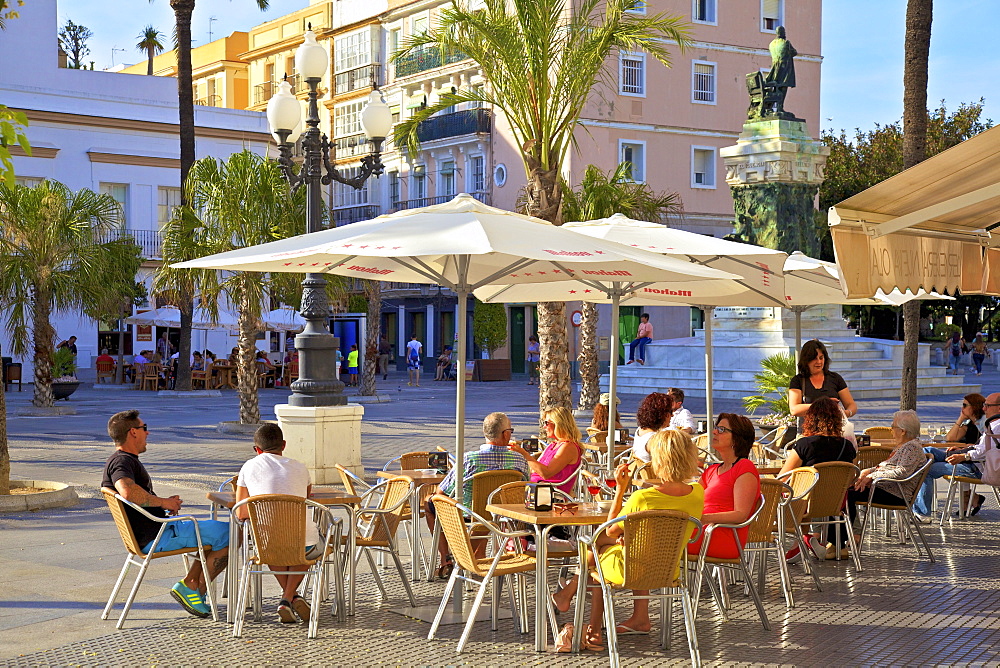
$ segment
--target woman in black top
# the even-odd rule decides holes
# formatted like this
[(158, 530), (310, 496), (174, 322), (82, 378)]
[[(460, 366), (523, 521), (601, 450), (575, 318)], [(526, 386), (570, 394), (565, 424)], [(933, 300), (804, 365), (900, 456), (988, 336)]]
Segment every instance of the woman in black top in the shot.
[(804, 344), (799, 356), (798, 367), (799, 373), (791, 379), (788, 392), (788, 401), (791, 415), (800, 418), (805, 416), (811, 404), (821, 398), (830, 398), (839, 403), (845, 416), (849, 418), (857, 414), (857, 406), (843, 378), (838, 374), (829, 370), (829, 356), (826, 348), (819, 340), (813, 339)]
[(810, 405), (804, 419), (803, 430), (804, 436), (794, 443), (781, 470), (781, 474), (802, 466), (813, 466), (819, 463), (834, 461), (853, 462), (855, 455), (854, 445), (842, 435), (843, 427), (843, 418), (840, 408), (834, 401), (821, 399)]
[(959, 417), (952, 426), (945, 439), (947, 442), (971, 444), (977, 443), (981, 435), (978, 425), (984, 414), (985, 396), (976, 393), (966, 395), (963, 399), (962, 407)]

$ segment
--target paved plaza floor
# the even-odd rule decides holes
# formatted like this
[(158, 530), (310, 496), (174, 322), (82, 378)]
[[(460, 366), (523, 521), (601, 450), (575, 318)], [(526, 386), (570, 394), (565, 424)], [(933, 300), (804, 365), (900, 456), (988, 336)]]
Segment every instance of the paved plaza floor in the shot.
[[(516, 635), (510, 620), (501, 621), (497, 633), (481, 622), (462, 656), (454, 654), (460, 626), (444, 626), (435, 642), (425, 639), (430, 625), (389, 612), (405, 600), (394, 571), (384, 573), (391, 600), (380, 602), (371, 574), (361, 569), (357, 615), (341, 625), (323, 611), (317, 640), (307, 640), (305, 627), (278, 625), (274, 611), (276, 587), (267, 581), (264, 623), (247, 622), (243, 639), (234, 639), (227, 624), (195, 619), (182, 612), (166, 592), (180, 574), (180, 560), (154, 562), (124, 630), (98, 619), (125, 553), (98, 489), (101, 465), (111, 450), (105, 427), (108, 416), (121, 409), (138, 408), (150, 427), (149, 450), (143, 457), (159, 495), (181, 494), (188, 511), (207, 515), (206, 492), (237, 471), (251, 454), (251, 436), (216, 433), (218, 422), (238, 419), (237, 395), (228, 390), (220, 397), (176, 398), (125, 390), (93, 390), (86, 384), (70, 399), (77, 416), (9, 418), (12, 466), (15, 479), (56, 480), (76, 485), (82, 501), (72, 508), (0, 516), (0, 666), (266, 665), (606, 665), (608, 654), (588, 652), (578, 655), (535, 654), (531, 634)], [(704, 662), (719, 665), (998, 665), (1000, 654), (1000, 509), (991, 497), (981, 513), (966, 521), (946, 521), (943, 529), (925, 525), (937, 563), (916, 557), (913, 549), (879, 533), (863, 548), (864, 572), (857, 573), (849, 561), (819, 564), (824, 591), (818, 593), (798, 568), (793, 569), (797, 607), (786, 611), (773, 568), (764, 600), (773, 630), (764, 631), (750, 602), (734, 587), (731, 620), (721, 623), (713, 606), (703, 596), (697, 624)], [(362, 431), (363, 462), (369, 472), (403, 451), (454, 445), (454, 384), (426, 381), (422, 388), (408, 388), (401, 373), (379, 386), (392, 401), (366, 405)], [(520, 381), (468, 385), (467, 443), (478, 444), (482, 416), (496, 409), (508, 412), (519, 435), (531, 433), (537, 423), (537, 388)], [(661, 650), (653, 637), (631, 636), (620, 639), (624, 665), (669, 665), (689, 662), (678, 618), (672, 650)], [(957, 417), (961, 397), (919, 398), (918, 411), (925, 423), (944, 425)], [(856, 425), (888, 424), (897, 401), (862, 401)], [(444, 583), (415, 584), (418, 605), (437, 605)], [(285, 401), (287, 389), (260, 391), (263, 417), (273, 417), (273, 405)], [(30, 400), (30, 387), (6, 394), (11, 415)], [(623, 396), (622, 409), (628, 423), (641, 397)], [(984, 373), (984, 394), (1000, 387), (1000, 373)], [(716, 410), (740, 410), (736, 402), (717, 402)], [(696, 414), (704, 410), (702, 400), (688, 403)]]

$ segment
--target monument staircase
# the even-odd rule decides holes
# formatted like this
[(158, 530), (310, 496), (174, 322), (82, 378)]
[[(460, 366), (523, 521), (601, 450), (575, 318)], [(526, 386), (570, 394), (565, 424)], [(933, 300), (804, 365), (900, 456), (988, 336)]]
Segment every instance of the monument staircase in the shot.
[[(853, 336), (853, 330), (830, 327), (833, 322), (803, 321), (802, 342), (818, 337), (830, 351), (830, 369), (842, 375), (856, 399), (899, 398), (902, 373), (903, 342)], [(793, 352), (795, 348), (794, 327), (787, 317), (760, 321), (750, 330), (741, 328), (745, 323), (720, 319), (713, 332), (713, 396), (717, 398), (738, 399), (757, 393), (753, 375), (761, 370), (760, 361), (773, 354)], [(694, 337), (655, 341), (647, 346), (645, 365), (633, 364), (618, 367), (618, 394), (646, 394), (679, 386), (688, 396), (705, 397), (705, 345), (704, 330), (696, 330)], [(965, 374), (949, 375), (946, 366), (932, 366), (930, 360), (930, 344), (921, 343), (918, 350), (917, 394), (923, 396), (981, 392), (981, 384), (965, 382)], [(608, 378), (606, 374), (601, 377), (601, 390), (607, 392)]]

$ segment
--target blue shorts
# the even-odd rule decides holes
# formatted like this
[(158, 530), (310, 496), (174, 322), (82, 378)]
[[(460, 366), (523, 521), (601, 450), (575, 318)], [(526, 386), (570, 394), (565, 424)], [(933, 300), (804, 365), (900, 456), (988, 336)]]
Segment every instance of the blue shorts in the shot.
[[(197, 541), (194, 522), (185, 520), (168, 524), (165, 529), (155, 552), (158, 553), (187, 548), (197, 547)], [(208, 520), (198, 520), (198, 526), (203, 544), (211, 547), (214, 552), (228, 546), (229, 540), (229, 523), (220, 521)], [(143, 548), (144, 552), (148, 553), (153, 543), (153, 540)]]

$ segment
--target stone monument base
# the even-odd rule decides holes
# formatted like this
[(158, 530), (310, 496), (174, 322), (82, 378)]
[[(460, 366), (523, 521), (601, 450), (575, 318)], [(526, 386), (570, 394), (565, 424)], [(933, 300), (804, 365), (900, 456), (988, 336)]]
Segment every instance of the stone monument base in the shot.
[(357, 404), (323, 407), (302, 407), (280, 404), (275, 406), (275, 412), (286, 441), (285, 455), (305, 463), (310, 472), (313, 484), (335, 484), (340, 482), (340, 476), (335, 467), (336, 463), (360, 476), (364, 473), (361, 458), (361, 422), (365, 409)]

